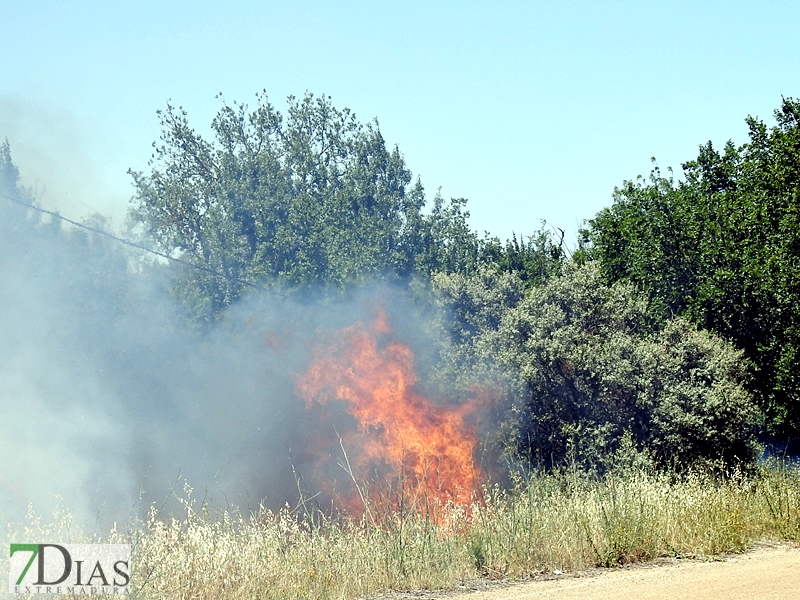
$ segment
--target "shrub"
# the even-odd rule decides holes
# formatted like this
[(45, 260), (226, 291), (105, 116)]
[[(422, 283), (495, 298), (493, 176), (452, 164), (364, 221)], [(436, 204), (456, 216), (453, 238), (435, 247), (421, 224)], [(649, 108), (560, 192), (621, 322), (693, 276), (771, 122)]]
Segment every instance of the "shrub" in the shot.
[[(659, 466), (689, 467), (701, 463), (723, 465), (751, 461), (755, 453), (754, 426), (758, 415), (750, 396), (743, 386), (744, 364), (741, 353), (720, 338), (698, 329), (682, 318), (670, 320), (660, 329), (649, 318), (648, 304), (629, 283), (604, 284), (597, 264), (566, 267), (564, 274), (522, 295), (510, 275), (440, 276), (434, 279), (434, 288), (442, 304), (452, 309), (456, 318), (443, 365), (461, 388), (490, 380), (503, 398), (494, 440), (505, 447), (506, 455), (549, 468), (575, 463), (590, 469), (605, 469), (624, 452), (632, 451)], [(467, 369), (454, 367), (459, 362), (466, 364)]]

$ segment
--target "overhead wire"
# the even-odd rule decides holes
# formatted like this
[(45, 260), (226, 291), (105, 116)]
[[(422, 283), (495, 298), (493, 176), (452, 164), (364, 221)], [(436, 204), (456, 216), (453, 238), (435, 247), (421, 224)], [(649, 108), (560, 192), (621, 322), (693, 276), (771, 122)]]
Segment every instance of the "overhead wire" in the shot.
[(68, 218), (55, 211), (51, 211), (9, 195), (0, 192), (0, 196), (14, 203), (61, 220), (75, 227), (89, 231), (95, 234), (103, 236), (125, 245), (188, 267), (215, 275), (228, 281), (238, 283), (266, 292), (266, 288), (245, 280), (228, 276), (211, 268), (202, 265), (198, 265), (162, 252), (157, 251), (135, 242), (117, 236), (104, 230), (81, 223)]

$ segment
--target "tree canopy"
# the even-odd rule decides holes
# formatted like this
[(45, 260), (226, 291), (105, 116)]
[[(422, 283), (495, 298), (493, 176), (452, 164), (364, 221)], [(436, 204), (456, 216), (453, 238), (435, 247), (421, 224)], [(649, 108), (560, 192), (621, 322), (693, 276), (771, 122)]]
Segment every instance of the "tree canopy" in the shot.
[(698, 325), (736, 343), (750, 362), (750, 386), (767, 415), (773, 432), (785, 437), (797, 437), (800, 430), (800, 376), (796, 367), (800, 356), (800, 102), (787, 98), (775, 113), (776, 125), (769, 127), (759, 119), (748, 117), (749, 142), (738, 147), (729, 141), (720, 152), (710, 142), (702, 146), (696, 159), (683, 164), (684, 179), (678, 180), (654, 170), (648, 180), (627, 181), (614, 192), (614, 205), (599, 212), (584, 233), (588, 256), (598, 260), (609, 281), (630, 280), (653, 300), (654, 315), (684, 315)]
[(361, 124), (349, 109), (336, 109), (329, 98), (307, 94), (301, 98), (289, 97), (286, 118), (261, 94), (252, 112), (246, 105), (223, 105), (211, 124), (216, 139), (208, 141), (190, 127), (186, 112), (169, 104), (160, 115), (163, 131), (148, 173), (132, 173), (137, 194), (130, 214), (134, 223), (141, 225), (160, 249), (222, 274), (192, 272), (183, 280), (183, 296), (193, 298), (198, 314), (213, 314), (241, 296), (243, 282), (265, 282), (278, 279), (285, 285), (299, 287), (315, 284), (340, 285), (367, 276), (407, 276), (415, 272), (464, 269), (477, 262), (481, 244), (476, 234), (467, 227), (464, 200), (445, 202), (437, 195), (432, 210), (424, 214), (425, 194), (419, 179), (415, 184), (398, 148), (388, 149), (376, 121)]

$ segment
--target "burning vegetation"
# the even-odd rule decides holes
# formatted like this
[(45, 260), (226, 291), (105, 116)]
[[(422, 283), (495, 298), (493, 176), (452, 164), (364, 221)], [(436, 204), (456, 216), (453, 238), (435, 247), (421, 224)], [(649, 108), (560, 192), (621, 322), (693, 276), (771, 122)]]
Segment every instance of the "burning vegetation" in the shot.
[[(609, 280), (609, 266), (640, 274), (665, 272), (622, 262), (652, 256), (649, 248), (616, 257), (619, 223), (647, 216), (653, 193), (666, 194), (676, 207), (696, 197), (662, 179), (650, 187), (626, 187), (617, 210), (592, 223), (595, 246), (571, 259), (546, 231), (504, 244), (469, 230), (463, 200), (436, 198), (428, 211), (421, 183), (413, 184), (400, 152), (387, 150), (377, 126), (358, 124), (349, 111), (334, 111), (328, 98), (293, 100), (287, 121), (263, 99), (254, 113), (225, 107), (215, 121), (216, 143), (207, 143), (189, 126), (185, 114), (171, 107), (162, 115), (165, 132), (150, 174), (134, 173), (137, 194), (131, 216), (163, 261), (140, 260), (125, 252), (132, 242), (44, 211), (19, 184), (7, 142), (0, 150), (0, 247), (0, 399), (5, 417), (0, 444), (13, 459), (0, 464), (0, 507), (4, 519), (59, 492), (85, 520), (122, 520), (132, 497), (150, 513), (138, 543), (143, 597), (248, 597), (360, 597), (375, 590), (443, 586), (474, 576), (529, 575), (543, 570), (625, 562), (664, 554), (732, 551), (762, 537), (800, 538), (800, 503), (797, 468), (764, 468), (755, 462), (758, 427), (780, 416), (784, 435), (800, 420), (795, 395), (795, 343), (753, 344), (748, 331), (704, 332), (689, 320), (701, 313), (641, 293), (642, 287), (687, 298), (685, 285)], [(387, 312), (402, 305), (439, 335), (419, 370), (412, 346), (394, 331), (385, 311), (374, 311), (376, 282), (396, 284)], [(741, 299), (759, 318), (720, 318), (739, 327), (761, 323), (796, 337), (797, 302), (783, 292), (764, 306), (761, 293)], [(789, 103), (770, 143), (779, 149), (797, 141), (797, 103)], [(629, 243), (653, 240), (664, 231), (707, 231), (704, 225), (662, 229), (660, 210)], [(202, 503), (175, 495), (175, 477), (206, 488)], [(700, 286), (714, 314), (733, 290), (714, 290), (712, 278)], [(774, 256), (797, 246), (795, 221), (785, 220), (785, 238)], [(451, 386), (446, 400), (422, 390), (433, 380)], [(774, 280), (759, 280), (768, 290), (797, 279), (778, 270)], [(741, 197), (743, 215), (774, 214)], [(477, 465), (478, 445), (502, 460)], [(752, 366), (772, 378), (753, 389)], [(208, 518), (220, 497), (226, 506), (218, 522)], [(754, 262), (743, 281), (766, 271)], [(662, 239), (671, 266), (674, 243)], [(701, 164), (722, 160), (708, 149)], [(742, 218), (746, 231), (767, 230)], [(721, 256), (709, 247), (696, 257)], [(748, 315), (733, 304), (727, 315)], [(323, 511), (302, 511), (310, 500)]]
[[(479, 493), (484, 478), (474, 460), (477, 438), (476, 426), (470, 421), (476, 417), (478, 402), (475, 398), (460, 405), (440, 405), (415, 391), (414, 355), (409, 347), (393, 337), (389, 321), (383, 311), (378, 311), (371, 323), (358, 322), (330, 336), (330, 343), (315, 347), (313, 365), (297, 379), (297, 388), (308, 407), (340, 401), (353, 419), (348, 430), (338, 432), (341, 464), (356, 487), (350, 493), (342, 492), (340, 498), (349, 511), (357, 513), (371, 506), (401, 510), (436, 511), (445, 504), (469, 504)], [(322, 453), (320, 459), (323, 463), (326, 455)]]
[[(130, 216), (142, 245), (50, 213), (45, 219), (32, 194), (20, 186), (7, 142), (0, 151), (0, 266), (4, 272), (0, 379), (9, 423), (45, 424), (34, 431), (11, 425), (4, 441), (10, 452), (23, 444), (46, 449), (1, 466), (0, 505), (24, 511), (26, 500), (58, 492), (73, 496), (89, 515), (138, 497), (143, 506), (156, 503), (179, 476), (242, 508), (294, 506), (310, 497), (356, 517), (374, 507), (414, 515), (480, 500), (484, 483), (535, 470), (556, 471), (572, 466), (603, 475), (620, 462), (664, 470), (752, 465), (760, 425), (783, 408), (772, 395), (753, 395), (747, 339), (738, 349), (675, 312), (626, 281), (610, 282), (608, 266), (585, 248), (571, 260), (562, 243), (545, 231), (504, 243), (470, 230), (463, 199), (427, 201), (422, 184), (414, 181), (399, 150), (388, 150), (376, 124), (360, 124), (349, 111), (335, 109), (328, 97), (291, 99), (286, 119), (262, 96), (256, 108), (224, 106), (214, 122), (215, 141), (203, 140), (181, 110), (170, 107), (161, 115), (164, 132), (148, 173), (132, 173), (136, 190)], [(417, 329), (402, 320), (404, 331), (432, 331), (421, 370), (407, 341), (395, 333), (385, 313), (364, 311), (377, 300), (373, 292), (393, 286), (388, 315), (401, 305), (426, 325)], [(770, 134), (778, 141), (797, 130), (788, 123)], [(117, 473), (101, 490), (93, 484), (99, 473)], [(475, 391), (480, 386), (492, 389), (491, 403)], [(769, 314), (795, 314), (779, 304)], [(152, 254), (128, 254), (132, 245)], [(605, 238), (596, 231), (595, 253)], [(445, 393), (428, 393), (434, 383)]]

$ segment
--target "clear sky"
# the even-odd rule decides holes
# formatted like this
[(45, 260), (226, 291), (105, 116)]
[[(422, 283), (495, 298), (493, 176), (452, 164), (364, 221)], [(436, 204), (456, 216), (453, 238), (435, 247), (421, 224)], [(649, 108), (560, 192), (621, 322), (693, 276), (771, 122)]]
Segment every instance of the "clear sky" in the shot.
[(771, 122), (782, 96), (800, 97), (800, 2), (604, 1), (581, 2), (289, 1), (166, 2), (3, 0), (0, 4), (0, 138), (7, 137), (24, 182), (38, 191), (42, 204), (74, 219), (99, 211), (120, 224), (134, 190), (127, 169), (144, 170), (160, 130), (155, 112), (170, 99), (187, 110), (192, 125), (204, 132), (221, 104), (215, 97), (221, 91), (227, 101), (254, 103), (256, 91), (264, 89), (277, 107), (284, 108), (287, 95), (328, 94), (337, 107), (349, 107), (364, 121), (377, 117), (388, 144), (399, 146), (415, 176), (419, 174), (431, 197), (440, 186), (444, 197), (467, 197), (473, 228), (502, 237), (533, 232), (542, 219), (569, 232), (610, 202), (613, 187), (650, 170), (653, 155), (663, 169), (695, 157), (699, 143), (745, 142), (748, 113)]

